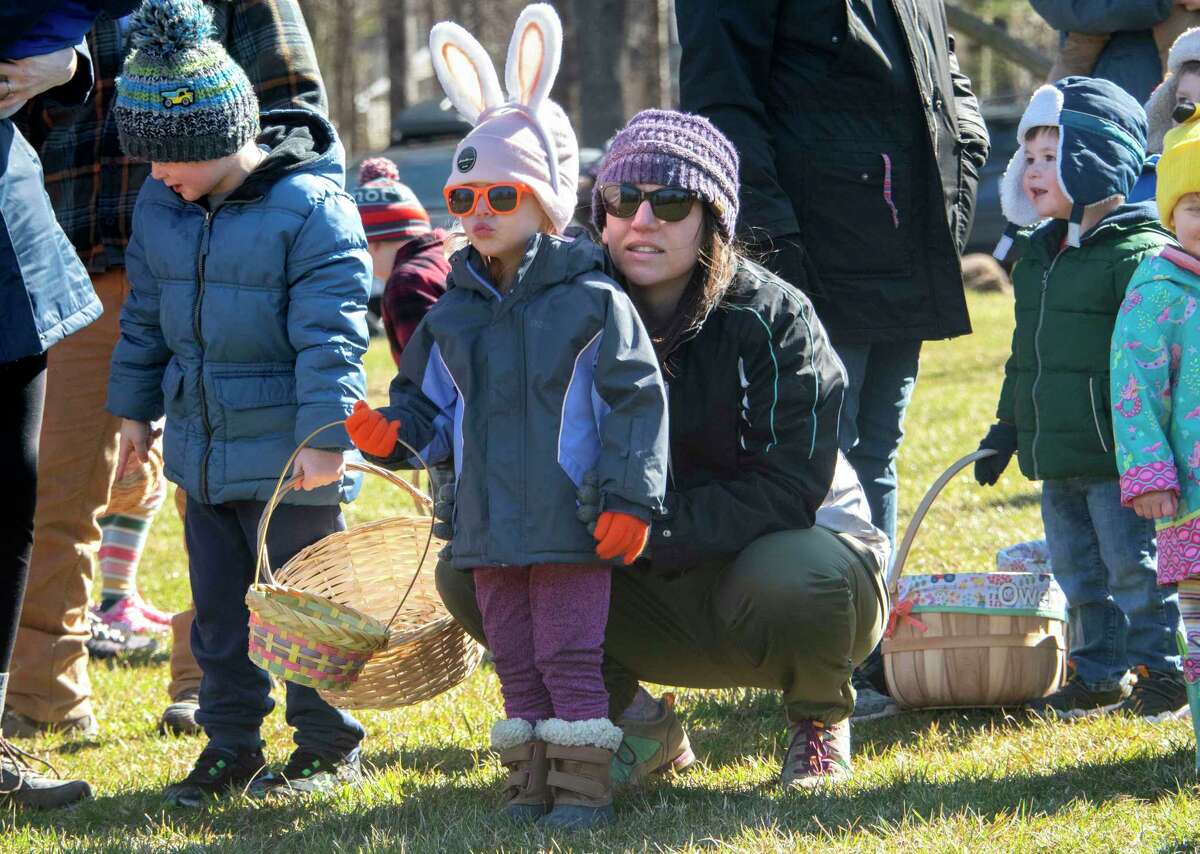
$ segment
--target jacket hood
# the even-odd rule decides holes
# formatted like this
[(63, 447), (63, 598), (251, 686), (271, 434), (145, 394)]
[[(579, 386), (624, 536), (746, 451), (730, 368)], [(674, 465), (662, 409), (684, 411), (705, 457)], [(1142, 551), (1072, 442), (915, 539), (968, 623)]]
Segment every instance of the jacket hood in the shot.
[(1154, 275), (1147, 276), (1135, 275), (1130, 286), (1130, 291), (1152, 283), (1163, 275), (1169, 276), (1172, 283), (1192, 292), (1194, 296), (1200, 297), (1200, 259), (1179, 248), (1168, 246), (1161, 250), (1153, 270)]
[(1017, 128), (1018, 147), (1005, 171), (1001, 184), (1001, 205), (1007, 221), (1018, 226), (1030, 226), (1040, 221), (1037, 212), (1021, 188), (1025, 170), (1024, 145), (1026, 133), (1034, 127), (1049, 126), (1058, 128), (1057, 177), (1061, 191), (1073, 205), (1068, 228), (1068, 243), (1079, 246), (1079, 227), (1086, 209), (1117, 197), (1127, 198), (1141, 173), (1146, 156), (1146, 117), (1141, 107), (1131, 96), (1109, 81), (1083, 77), (1068, 77), (1036, 90)]
[(340, 190), (345, 184), (345, 159), (344, 150), (331, 123), (316, 112), (303, 109), (282, 109), (265, 112), (261, 116), (262, 131), (255, 141), (269, 150), (267, 156), (236, 190), (230, 194), (230, 199), (248, 199), (260, 196), (287, 174), (306, 172), (332, 180)]
[(1200, 28), (1190, 28), (1176, 39), (1169, 52), (1167, 74), (1164, 80), (1152, 93), (1145, 105), (1148, 125), (1147, 151), (1160, 154), (1163, 150), (1165, 134), (1175, 125), (1172, 116), (1175, 107), (1179, 80), (1178, 73), (1183, 64), (1190, 61), (1200, 61)]
[[(538, 233), (530, 238), (509, 295), (527, 295), (555, 285), (567, 283), (589, 272), (605, 273), (605, 254), (602, 248), (584, 236), (562, 236)], [(469, 246), (454, 253), (450, 259), (452, 281), (454, 286), (473, 290), (487, 297), (500, 298), (499, 292), (489, 280), (483, 258), (477, 250)]]

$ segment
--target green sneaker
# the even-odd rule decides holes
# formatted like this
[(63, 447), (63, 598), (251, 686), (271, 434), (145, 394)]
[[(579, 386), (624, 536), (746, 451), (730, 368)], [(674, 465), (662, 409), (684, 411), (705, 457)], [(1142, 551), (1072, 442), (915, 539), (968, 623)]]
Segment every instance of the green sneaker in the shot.
[(361, 782), (362, 778), (359, 748), (340, 758), (332, 758), (326, 754), (321, 754), (306, 748), (297, 748), (291, 755), (287, 764), (279, 774), (267, 774), (252, 787), (251, 794), (257, 796), (296, 796), (331, 791), (345, 784)]
[(164, 799), (168, 805), (197, 809), (207, 801), (244, 790), (255, 783), (263, 773), (265, 762), (261, 749), (240, 749), (235, 751), (209, 746), (202, 751), (189, 775), (180, 782), (168, 786), (164, 793)]
[(694, 764), (696, 760), (687, 735), (674, 709), (675, 696), (668, 692), (659, 700), (660, 714), (649, 721), (621, 719), (618, 723), (623, 732), (623, 739), (613, 757), (610, 768), (610, 778), (614, 788), (623, 788), (639, 784), (653, 775), (665, 773), (681, 773)]

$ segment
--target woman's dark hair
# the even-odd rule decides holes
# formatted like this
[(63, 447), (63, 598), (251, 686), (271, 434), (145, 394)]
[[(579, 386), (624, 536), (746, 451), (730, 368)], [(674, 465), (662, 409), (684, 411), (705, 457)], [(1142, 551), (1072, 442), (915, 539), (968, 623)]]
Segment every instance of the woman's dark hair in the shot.
[(715, 226), (713, 214), (706, 203), (703, 208), (702, 233), (697, 263), (671, 320), (658, 329), (649, 331), (654, 348), (664, 372), (669, 376), (673, 375), (670, 357), (681, 340), (696, 330), (719, 302), (735, 273), (742, 255), (735, 243), (723, 237)]

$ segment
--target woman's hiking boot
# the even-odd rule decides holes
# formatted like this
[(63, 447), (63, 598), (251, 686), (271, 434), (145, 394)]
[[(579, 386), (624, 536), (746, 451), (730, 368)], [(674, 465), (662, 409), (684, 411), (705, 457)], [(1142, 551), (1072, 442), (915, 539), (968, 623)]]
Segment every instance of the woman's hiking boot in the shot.
[(38, 772), (30, 764), (31, 760), (44, 764), (49, 771), (55, 770), (48, 763), (29, 754), (0, 737), (0, 805), (12, 803), (18, 806), (34, 809), (49, 809), (63, 807), (91, 797), (92, 793), (87, 782), (79, 780), (64, 780)]
[(570, 722), (556, 718), (537, 723), (535, 735), (547, 743), (546, 755), (549, 762), (547, 781), (554, 807), (539, 823), (540, 827), (568, 830), (589, 830), (607, 825), (615, 819), (612, 803), (613, 794), (610, 771), (613, 755), (622, 740), (622, 730), (606, 718)]
[(821, 785), (847, 779), (851, 772), (851, 756), (850, 721), (844, 720), (830, 725), (813, 719), (802, 719), (789, 725), (790, 744), (781, 768), (781, 782), (784, 787), (814, 788)]
[(505, 779), (503, 797), (499, 811), (502, 816), (518, 821), (536, 821), (548, 813), (552, 806), (547, 781), (549, 767), (546, 742), (534, 737), (534, 726), (523, 719), (507, 719), (496, 722), (491, 731), (491, 748), (498, 753), (501, 764), (510, 772)]
[(667, 692), (657, 701), (658, 713), (649, 719), (643, 720), (625, 716), (620, 721), (623, 738), (612, 759), (610, 775), (613, 786), (618, 789), (639, 784), (655, 774), (681, 773), (694, 764), (696, 760), (687, 735), (674, 709), (675, 695)]
[(248, 789), (265, 771), (265, 760), (261, 748), (230, 750), (210, 745), (202, 751), (190, 773), (182, 781), (168, 786), (164, 793), (164, 799), (169, 805), (196, 808), (209, 800)]
[(1117, 710), (1134, 715), (1152, 723), (1157, 723), (1186, 717), (1190, 711), (1186, 685), (1182, 673), (1168, 673), (1150, 670), (1143, 665), (1135, 668), (1138, 678), (1132, 688), (1129, 697), (1123, 701)]
[(346, 784), (359, 783), (362, 779), (360, 751), (357, 747), (348, 754), (340, 755), (316, 751), (306, 747), (296, 747), (285, 766), (279, 773), (267, 773), (256, 779), (250, 788), (250, 794), (257, 797), (275, 796), (282, 797), (304, 796), (321, 792), (330, 792)]

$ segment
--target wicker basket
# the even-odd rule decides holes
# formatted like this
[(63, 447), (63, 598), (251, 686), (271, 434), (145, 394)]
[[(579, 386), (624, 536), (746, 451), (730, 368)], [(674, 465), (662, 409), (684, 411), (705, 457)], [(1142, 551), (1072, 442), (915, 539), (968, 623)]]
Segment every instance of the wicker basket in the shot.
[[(432, 572), (421, 572), (425, 561), (444, 544), (431, 535), (431, 516), (406, 514), (336, 532), (297, 553), (281, 568), (272, 573), (266, 554), (265, 538), (271, 515), (285, 493), (299, 485), (296, 479), (281, 485), (265, 509), (259, 528), (259, 577), (267, 583), (256, 583), (246, 600), (252, 611), (252, 639), (255, 618), (268, 622), (256, 596), (270, 597), (275, 605), (285, 600), (280, 591), (340, 610), (328, 622), (345, 631), (349, 614), (380, 629), (377, 643), (360, 664), (352, 678), (315, 686), (331, 704), (344, 708), (391, 708), (416, 703), (446, 691), (467, 677), (478, 664), (483, 650), (446, 611), (435, 589)], [(365, 462), (348, 462), (346, 468), (380, 477), (410, 494), (424, 510), (432, 506), (430, 498), (397, 474)], [(308, 683), (276, 668), (266, 668), (286, 679)]]
[(1065, 678), (1067, 654), (1065, 599), (1049, 573), (978, 573), (907, 577), (901, 585), (903, 567), (920, 524), (939, 493), (954, 475), (975, 461), (996, 452), (981, 449), (957, 461), (933, 485), (920, 504), (906, 532), (889, 575), (888, 584), (894, 608), (881, 649), (889, 692), (903, 708), (995, 707), (1017, 705), (1048, 694), (1059, 688)]

